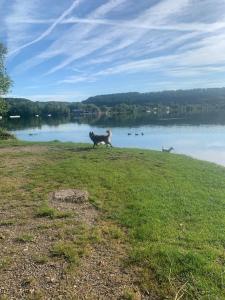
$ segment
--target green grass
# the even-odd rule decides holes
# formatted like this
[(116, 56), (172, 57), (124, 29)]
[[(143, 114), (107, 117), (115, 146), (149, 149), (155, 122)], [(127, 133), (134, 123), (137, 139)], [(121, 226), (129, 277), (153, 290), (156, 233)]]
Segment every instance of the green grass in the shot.
[(32, 258), (34, 262), (41, 265), (47, 263), (48, 261), (48, 257), (43, 255), (34, 255)]
[(54, 257), (65, 258), (69, 263), (73, 264), (77, 264), (79, 260), (79, 257), (76, 249), (74, 244), (70, 242), (58, 242), (52, 247), (51, 251), (51, 255)]
[[(33, 201), (40, 200), (40, 194), (45, 200), (49, 193), (60, 188), (78, 188), (88, 190), (90, 196), (90, 200), (103, 214), (104, 221), (110, 225), (104, 232), (114, 239), (124, 239), (129, 246), (130, 251), (127, 255), (126, 264), (139, 267), (140, 273), (140, 283), (144, 289), (152, 290), (163, 298), (167, 296), (174, 298), (183, 294), (183, 299), (225, 299), (225, 217), (224, 213), (225, 205), (225, 169), (217, 165), (192, 159), (184, 156), (145, 150), (111, 149), (100, 148), (92, 150), (89, 145), (78, 145), (70, 143), (61, 143), (40, 143), (35, 145), (48, 146), (48, 151), (41, 154), (45, 161), (34, 168), (29, 169), (22, 175), (27, 179), (22, 188), (33, 197)], [(70, 242), (64, 244), (60, 242), (52, 248), (52, 255), (64, 258), (70, 262), (77, 261), (77, 253)], [(53, 218), (57, 217), (57, 213), (51, 208), (46, 205), (38, 209), (37, 216)], [(10, 142), (0, 142), (0, 147), (5, 147), (11, 145), (18, 147), (31, 144), (14, 141)], [(15, 153), (14, 158), (26, 155)], [(34, 158), (40, 154), (33, 153)]]
[(59, 218), (66, 218), (71, 216), (71, 213), (69, 212), (61, 212), (56, 209), (49, 206), (48, 203), (44, 202), (37, 210), (36, 215), (38, 217), (48, 217), (52, 219)]
[(121, 298), (121, 300), (136, 300), (141, 298), (139, 297), (138, 296), (134, 291), (129, 289), (125, 289), (123, 294)]
[(30, 234), (24, 234), (19, 236), (15, 239), (16, 241), (17, 242), (22, 243), (26, 243), (33, 242), (34, 240), (34, 236)]

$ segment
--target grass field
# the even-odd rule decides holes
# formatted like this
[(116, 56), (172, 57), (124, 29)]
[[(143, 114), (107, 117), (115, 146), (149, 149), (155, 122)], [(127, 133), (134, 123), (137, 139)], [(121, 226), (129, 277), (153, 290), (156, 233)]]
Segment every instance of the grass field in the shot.
[[(1, 141), (0, 147), (0, 276), (3, 280), (0, 284), (0, 296), (5, 297), (26, 296), (30, 299), (50, 299), (48, 295), (63, 295), (68, 299), (76, 299), (72, 295), (80, 296), (76, 286), (79, 280), (79, 271), (83, 263), (96, 254), (90, 263), (102, 265), (104, 276), (108, 278), (104, 267), (104, 259), (110, 272), (110, 268), (116, 268), (122, 278), (127, 278), (122, 288), (117, 281), (112, 290), (118, 290), (113, 299), (142, 299), (162, 299), (225, 299), (225, 172), (224, 168), (213, 164), (192, 159), (184, 156), (145, 150), (109, 149), (102, 147), (92, 150), (90, 145), (54, 142), (48, 143), (29, 143), (14, 141)], [(86, 224), (85, 218), (76, 218), (76, 212), (70, 207), (62, 210), (58, 207), (53, 207), (49, 201), (49, 193), (56, 189), (77, 188), (87, 190), (90, 195), (90, 202), (97, 215), (97, 221), (90, 226)], [(104, 287), (90, 290), (90, 299), (94, 299), (99, 291), (104, 299), (110, 299), (107, 295), (107, 280)], [(51, 264), (64, 270), (62, 279), (60, 274), (50, 268)], [(48, 286), (43, 281), (43, 276), (49, 272), (50, 281)], [(118, 262), (118, 268), (107, 261), (107, 257)], [(17, 268), (23, 270), (12, 275), (11, 271)]]

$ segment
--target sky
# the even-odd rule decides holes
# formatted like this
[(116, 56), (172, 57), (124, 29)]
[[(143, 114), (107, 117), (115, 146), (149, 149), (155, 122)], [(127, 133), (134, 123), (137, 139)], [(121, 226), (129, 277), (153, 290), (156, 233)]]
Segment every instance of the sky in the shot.
[(164, 90), (217, 87), (225, 87), (225, 0), (72, 0), (0, 0), (0, 41), (4, 43), (8, 49), (6, 64), (8, 73), (15, 83), (10, 92), (9, 96), (25, 97), (32, 100), (80, 101), (94, 95), (133, 91), (144, 92)]

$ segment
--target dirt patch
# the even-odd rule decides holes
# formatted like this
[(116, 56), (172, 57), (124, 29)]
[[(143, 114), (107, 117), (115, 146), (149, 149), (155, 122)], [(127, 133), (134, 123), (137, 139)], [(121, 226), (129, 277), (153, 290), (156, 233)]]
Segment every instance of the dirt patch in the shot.
[(122, 299), (129, 291), (133, 298), (129, 299), (143, 299), (139, 290), (135, 283), (135, 279), (131, 272), (125, 269), (122, 262), (125, 255), (125, 251), (122, 246), (118, 245), (100, 244), (92, 248), (91, 252), (87, 259), (83, 260), (79, 272), (74, 281), (74, 294), (79, 298), (80, 294), (85, 299)]
[(64, 212), (73, 211), (74, 213), (74, 218), (82, 223), (83, 223), (89, 226), (94, 226), (96, 223), (99, 216), (99, 214), (97, 210), (88, 202), (79, 203), (75, 203), (60, 201), (56, 201), (51, 198), (50, 198), (49, 202), (51, 206), (59, 210)]
[[(4, 211), (5, 222), (1, 224), (0, 249), (1, 253), (0, 260), (0, 275), (1, 279), (0, 288), (0, 296), (6, 296), (13, 300), (18, 299), (95, 299), (148, 299), (141, 295), (135, 282), (135, 275), (123, 265), (123, 261), (126, 255), (126, 248), (118, 241), (112, 241), (106, 238), (100, 241), (94, 242), (89, 241), (88, 252), (80, 259), (79, 264), (71, 269), (70, 263), (62, 257), (61, 259), (51, 257), (50, 253), (52, 246), (60, 241), (68, 242), (67, 232), (75, 232), (73, 239), (77, 239), (79, 244), (79, 239), (76, 235), (77, 228), (80, 226), (86, 226), (91, 233), (100, 228), (101, 218), (101, 213), (92, 205), (88, 202), (75, 203), (60, 201), (56, 201), (50, 198), (49, 205), (62, 212), (69, 211), (73, 214), (69, 219), (52, 220), (48, 218), (29, 218), (31, 216), (30, 207), (26, 207), (28, 216), (23, 222), (15, 224), (9, 222), (12, 218), (10, 211)], [(127, 293), (134, 298), (122, 298)], [(20, 210), (17, 214), (17, 219), (20, 219)], [(77, 233), (82, 236), (82, 231)]]
[[(105, 240), (93, 245), (89, 251), (89, 255), (82, 260), (77, 273), (73, 278), (67, 278), (72, 288), (71, 293), (74, 295), (75, 299), (132, 299), (136, 300), (141, 299), (151, 299), (142, 295), (136, 283), (135, 285), (136, 278), (132, 271), (126, 268), (123, 261), (126, 255), (126, 250), (125, 246), (116, 241)], [(98, 226), (101, 221), (100, 212), (89, 203), (88, 202), (74, 203), (62, 201), (55, 201), (55, 200), (51, 193), (50, 200), (51, 205), (58, 209), (63, 211), (74, 210), (78, 219), (88, 226), (93, 228)], [(127, 297), (133, 297), (131, 298), (125, 298)]]
[(34, 146), (29, 146), (9, 147), (0, 147), (0, 154), (11, 153), (19, 153), (23, 152), (32, 153), (38, 153), (43, 152), (48, 150), (48, 148), (47, 146), (33, 145)]

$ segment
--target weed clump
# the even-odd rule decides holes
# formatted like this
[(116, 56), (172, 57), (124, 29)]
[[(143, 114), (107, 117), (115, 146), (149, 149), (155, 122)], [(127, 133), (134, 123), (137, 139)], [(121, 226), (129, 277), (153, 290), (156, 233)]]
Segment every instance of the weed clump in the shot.
[(56, 209), (51, 207), (46, 203), (45, 203), (39, 207), (36, 213), (36, 216), (39, 217), (48, 217), (52, 219), (59, 218), (66, 218), (71, 216), (71, 213), (69, 212), (61, 212)]
[(15, 239), (16, 241), (17, 242), (22, 243), (26, 243), (33, 242), (34, 240), (34, 236), (32, 235), (26, 234), (22, 234), (24, 235), (19, 236)]
[(56, 257), (63, 258), (68, 262), (72, 264), (77, 264), (79, 259), (79, 257), (74, 245), (72, 243), (68, 242), (63, 242), (61, 241), (54, 245), (50, 252), (53, 257)]
[(0, 128), (0, 140), (1, 140), (16, 139), (14, 135), (8, 132), (2, 128)]

